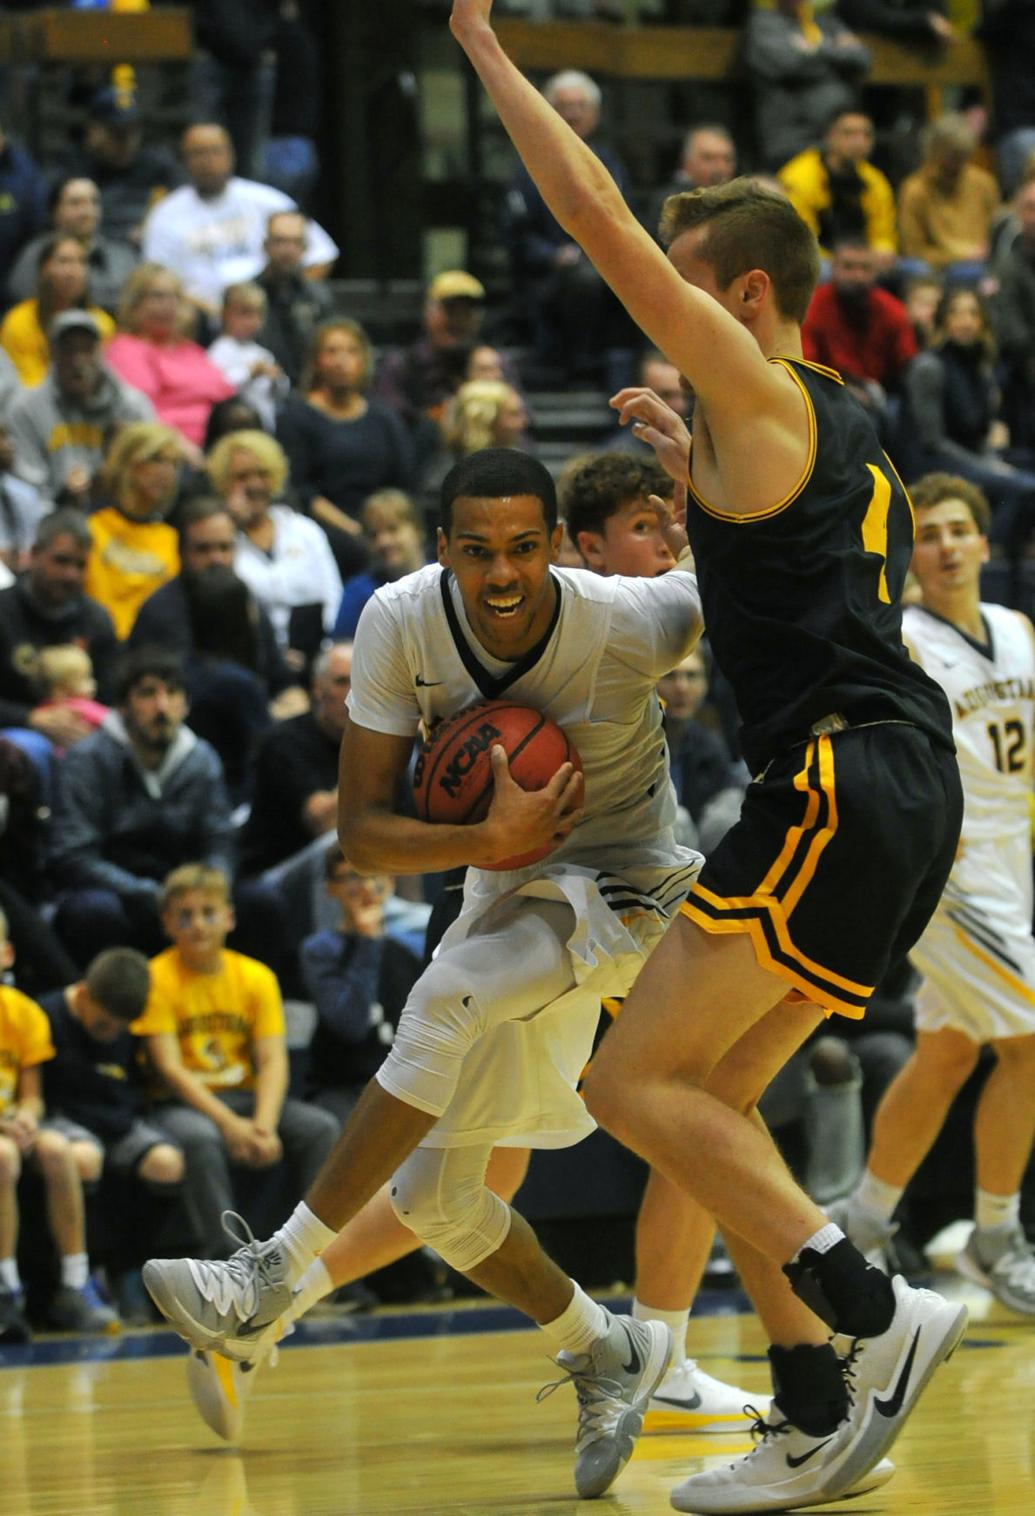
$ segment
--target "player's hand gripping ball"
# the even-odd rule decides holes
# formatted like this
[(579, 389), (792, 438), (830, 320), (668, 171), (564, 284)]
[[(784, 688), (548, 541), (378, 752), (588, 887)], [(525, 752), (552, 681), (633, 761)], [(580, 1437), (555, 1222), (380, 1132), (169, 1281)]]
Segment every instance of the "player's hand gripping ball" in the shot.
[[(544, 714), (525, 706), (503, 701), (486, 701), (471, 707), (438, 724), (421, 747), (414, 772), (414, 792), (418, 818), (431, 823), (474, 824), (484, 819), (492, 802), (494, 786), (490, 753), (495, 744), (504, 747), (513, 780), (527, 791), (543, 789), (566, 761), (582, 772), (579, 754), (563, 729)], [(552, 848), (546, 847), (492, 864), (494, 871), (521, 868), (546, 856)]]

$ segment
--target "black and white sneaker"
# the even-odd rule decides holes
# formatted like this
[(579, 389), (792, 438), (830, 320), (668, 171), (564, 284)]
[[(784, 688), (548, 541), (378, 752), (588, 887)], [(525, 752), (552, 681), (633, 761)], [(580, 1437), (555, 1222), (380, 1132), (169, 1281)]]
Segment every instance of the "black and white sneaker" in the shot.
[(670, 1501), (675, 1510), (705, 1516), (722, 1516), (726, 1513), (771, 1512), (786, 1511), (862, 1495), (885, 1484), (894, 1474), (894, 1465), (884, 1459), (848, 1487), (843, 1477), (844, 1460), (850, 1455), (855, 1434), (850, 1420), (844, 1420), (832, 1433), (817, 1438), (793, 1426), (774, 1403), (766, 1419), (758, 1418), (752, 1431), (758, 1441), (751, 1452), (722, 1466), (690, 1477), (671, 1492)]

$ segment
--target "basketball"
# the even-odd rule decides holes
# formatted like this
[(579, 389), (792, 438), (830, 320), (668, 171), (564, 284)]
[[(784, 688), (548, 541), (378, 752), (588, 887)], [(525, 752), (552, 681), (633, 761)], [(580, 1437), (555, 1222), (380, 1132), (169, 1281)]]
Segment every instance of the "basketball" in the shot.
[[(579, 772), (583, 768), (577, 751), (562, 728), (545, 715), (528, 707), (503, 701), (487, 701), (474, 705), (437, 725), (419, 751), (413, 783), (418, 818), (433, 823), (475, 824), (485, 818), (492, 800), (493, 784), (490, 750), (497, 743), (505, 749), (513, 780), (527, 791), (544, 788), (562, 764), (570, 761)], [(545, 848), (501, 861), (492, 866), (496, 871), (523, 867), (547, 855), (551, 849)]]

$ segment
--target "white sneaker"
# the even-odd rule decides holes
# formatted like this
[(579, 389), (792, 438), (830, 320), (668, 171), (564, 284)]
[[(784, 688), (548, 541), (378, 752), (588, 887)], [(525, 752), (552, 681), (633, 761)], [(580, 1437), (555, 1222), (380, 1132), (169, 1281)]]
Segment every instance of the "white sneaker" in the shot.
[(786, 1511), (864, 1494), (886, 1483), (893, 1475), (895, 1466), (885, 1459), (846, 1487), (841, 1468), (852, 1447), (855, 1433), (850, 1421), (845, 1419), (833, 1433), (816, 1438), (791, 1425), (774, 1404), (767, 1419), (757, 1421), (753, 1430), (759, 1440), (753, 1451), (725, 1465), (690, 1477), (671, 1492), (670, 1503), (676, 1511), (696, 1513), (700, 1516), (719, 1516), (723, 1513)]
[(911, 1287), (899, 1274), (892, 1281), (896, 1304), (891, 1326), (881, 1335), (855, 1340), (834, 1336), (833, 1343), (842, 1357), (843, 1368), (853, 1402), (848, 1421), (853, 1433), (852, 1452), (843, 1462), (844, 1489), (855, 1483), (887, 1453), (936, 1368), (953, 1354), (964, 1333), (967, 1320), (966, 1306), (949, 1302), (933, 1291)]
[(1013, 1310), (1026, 1315), (1035, 1315), (1035, 1251), (1019, 1224), (1015, 1227), (980, 1231), (975, 1227), (956, 1261), (956, 1268), (963, 1276), (989, 1289), (998, 1301)]
[(570, 1380), (574, 1385), (580, 1407), (576, 1444), (575, 1487), (580, 1499), (595, 1498), (605, 1493), (630, 1458), (641, 1431), (645, 1406), (666, 1372), (672, 1349), (672, 1335), (666, 1324), (609, 1315), (609, 1335), (595, 1342), (589, 1352), (577, 1355), (561, 1350), (555, 1362), (566, 1371), (564, 1378), (545, 1385), (536, 1397), (539, 1401)]
[(650, 1399), (643, 1427), (645, 1433), (669, 1431), (691, 1431), (699, 1433), (742, 1432), (758, 1418), (768, 1415), (770, 1398), (729, 1385), (704, 1372), (695, 1360), (686, 1358), (671, 1367)]

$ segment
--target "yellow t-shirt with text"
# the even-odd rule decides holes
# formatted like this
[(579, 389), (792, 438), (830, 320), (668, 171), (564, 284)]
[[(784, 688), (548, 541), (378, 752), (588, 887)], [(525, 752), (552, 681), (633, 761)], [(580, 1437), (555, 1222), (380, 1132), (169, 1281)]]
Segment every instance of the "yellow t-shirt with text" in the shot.
[(17, 1102), (20, 1071), (52, 1059), (55, 1055), (49, 1022), (43, 1010), (27, 996), (13, 988), (0, 986), (0, 1115), (6, 1114)]
[(108, 610), (120, 640), (128, 638), (141, 605), (149, 596), (180, 571), (179, 540), (176, 530), (163, 521), (133, 521), (114, 507), (106, 507), (86, 517), (92, 540), (83, 585), (85, 592)]
[(252, 958), (224, 949), (217, 974), (197, 974), (183, 963), (175, 946), (150, 960), (151, 986), (145, 1011), (130, 1029), (139, 1036), (171, 1034), (178, 1038), (183, 1064), (213, 1090), (254, 1088), (253, 1044), (260, 1038), (286, 1034), (283, 1006), (278, 981), (270, 969)]

